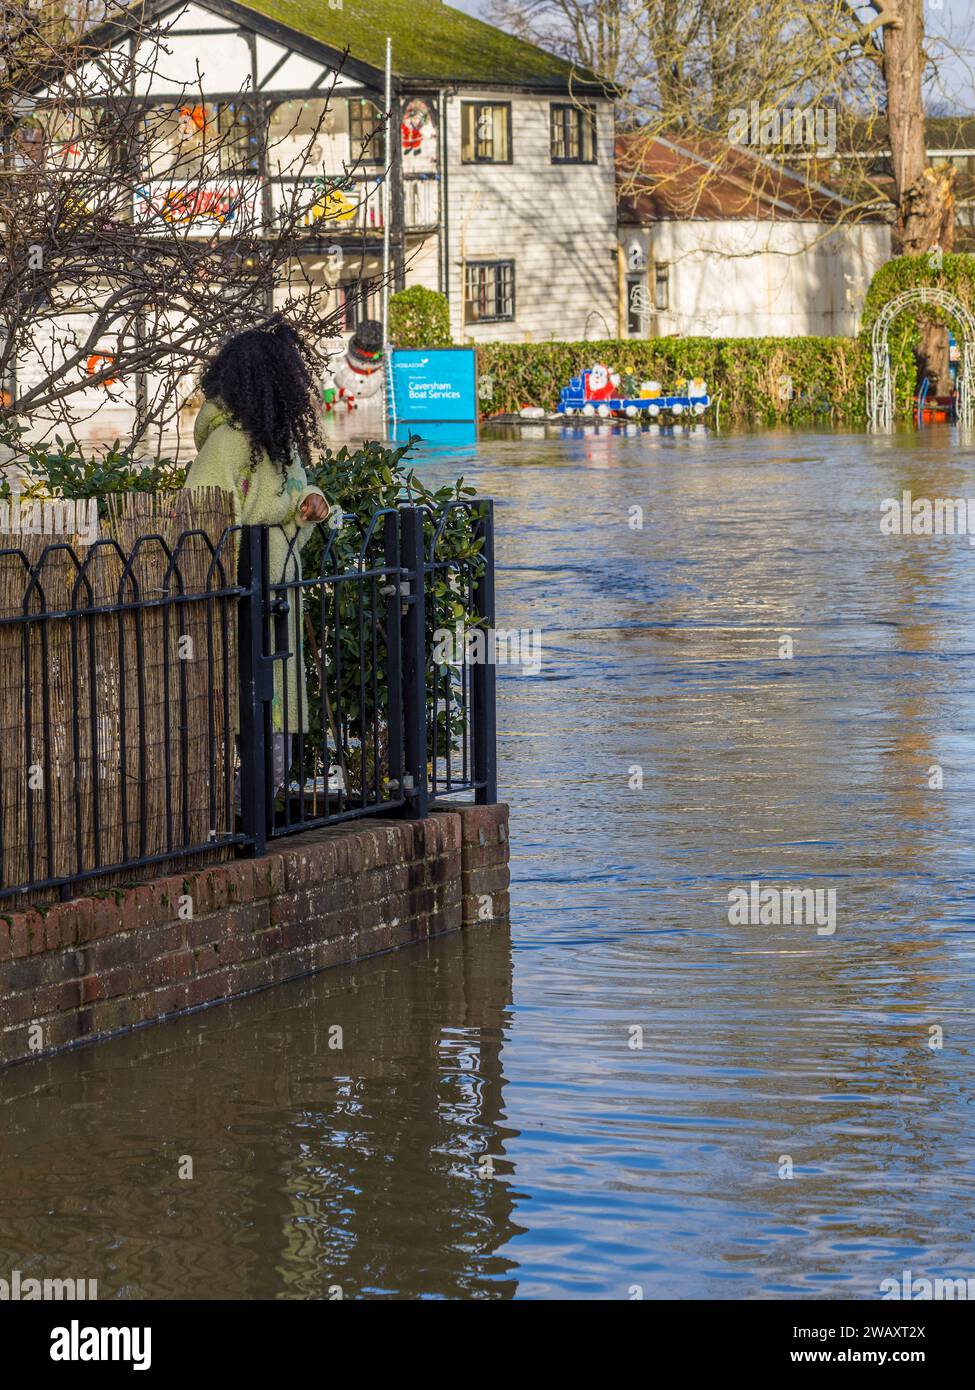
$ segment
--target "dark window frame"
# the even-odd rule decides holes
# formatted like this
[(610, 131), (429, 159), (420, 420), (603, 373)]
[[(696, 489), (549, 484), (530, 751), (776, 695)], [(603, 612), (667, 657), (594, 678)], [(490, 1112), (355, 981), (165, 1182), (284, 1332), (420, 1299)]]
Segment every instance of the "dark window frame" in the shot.
[[(513, 163), (513, 126), (512, 103), (508, 101), (461, 101), (461, 164), (490, 164), (509, 165)], [(504, 159), (493, 156), (478, 156), (477, 151), (477, 127), (479, 120), (479, 112), (483, 110), (492, 110), (498, 108), (505, 110), (507, 114), (507, 155)], [(474, 152), (471, 157), (464, 157), (465, 132), (464, 127), (465, 113), (469, 110), (474, 110), (474, 138), (472, 142)]]
[[(598, 161), (597, 146), (597, 109), (592, 103), (552, 102), (550, 106), (550, 163), (557, 164), (595, 165)], [(570, 148), (570, 129), (573, 117), (577, 118), (578, 155), (556, 153), (556, 134), (560, 126), (564, 149)], [(584, 153), (584, 131), (588, 123), (591, 155), (587, 158)]]
[[(217, 132), (220, 143), (219, 152), (221, 157), (228, 151), (234, 151), (233, 161), (228, 165), (221, 164), (221, 173), (237, 173), (241, 177), (259, 177), (262, 171), (262, 119), (257, 100), (252, 97), (245, 96), (239, 100), (215, 103)], [(229, 113), (233, 115), (231, 128), (227, 129), (224, 124)], [(238, 127), (235, 134), (232, 126)]]
[(350, 281), (340, 281), (336, 287), (337, 312), (341, 315), (343, 332), (354, 332), (363, 321), (380, 312), (379, 298), (381, 287), (381, 275), (359, 277)]
[[(513, 322), (516, 317), (516, 272), (514, 259), (504, 259), (490, 260), (480, 259), (467, 262), (465, 266), (464, 305), (464, 326), (484, 323)], [(472, 271), (489, 269), (497, 271), (505, 267), (510, 268), (510, 313), (504, 312), (489, 314), (480, 314), (474, 317), (469, 316), (469, 307), (471, 303), (470, 288), (470, 275)], [(503, 296), (503, 281), (499, 280), (495, 285), (493, 296), (496, 310)]]
[[(383, 123), (383, 114), (375, 101), (367, 97), (351, 98), (347, 99), (348, 128), (351, 160), (353, 164), (385, 167), (386, 163), (386, 129)], [(376, 115), (372, 121), (372, 133), (366, 145), (365, 125), (363, 108), (370, 105)]]

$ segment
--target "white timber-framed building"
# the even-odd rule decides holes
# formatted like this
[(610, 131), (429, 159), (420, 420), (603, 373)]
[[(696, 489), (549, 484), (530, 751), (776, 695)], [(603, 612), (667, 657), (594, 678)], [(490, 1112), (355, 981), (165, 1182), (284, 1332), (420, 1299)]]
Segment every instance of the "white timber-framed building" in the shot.
[[(513, 341), (593, 336), (594, 313), (611, 325), (616, 316), (617, 272), (613, 105), (596, 80), (553, 55), (434, 0), (148, 0), (143, 13), (166, 24), (165, 49), (140, 94), (152, 106), (183, 104), (197, 69), (207, 116), (253, 151), (252, 215), (270, 225), (294, 178), (287, 170), (290, 144), (306, 143), (328, 104), (305, 178), (340, 179), (370, 140), (343, 192), (340, 218), (333, 200), (321, 222), (312, 210), (297, 273), (321, 291), (323, 311), (337, 311), (344, 331), (379, 313), (384, 227), (383, 178), (390, 179), (390, 234), (393, 289), (419, 284), (446, 294), (454, 342)], [(390, 131), (397, 132), (387, 156), (381, 122), (385, 108), (385, 46), (392, 39)], [(220, 207), (220, 187), (203, 188), (198, 204), (201, 232), (213, 231), (207, 214)]]

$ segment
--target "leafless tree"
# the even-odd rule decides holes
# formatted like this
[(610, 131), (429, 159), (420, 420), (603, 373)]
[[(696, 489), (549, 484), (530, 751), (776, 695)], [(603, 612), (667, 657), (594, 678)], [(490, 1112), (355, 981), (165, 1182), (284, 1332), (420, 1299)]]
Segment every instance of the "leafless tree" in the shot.
[[(972, 53), (969, 29), (926, 35), (924, 0), (765, 0), (760, 4), (730, 5), (727, 0), (494, 0), (493, 13), (498, 20), (596, 73), (616, 87), (618, 123), (627, 134), (620, 184), (621, 196), (638, 193), (646, 181), (647, 154), (661, 137), (678, 140), (704, 156), (692, 180), (684, 168), (670, 177), (677, 188), (669, 190), (694, 215), (714, 179), (727, 174), (740, 187), (743, 207), (757, 190), (775, 197), (777, 173), (769, 163), (799, 168), (816, 188), (827, 184), (843, 195), (832, 222), (883, 215), (891, 222), (895, 251), (909, 255), (952, 249), (956, 171), (949, 163), (930, 164), (926, 144), (924, 91), (944, 100), (938, 67), (947, 56), (957, 65)], [(924, 330), (923, 355), (930, 375), (947, 375), (947, 334), (931, 323)], [(761, 156), (749, 164), (740, 157), (743, 144)]]
[[(728, 0), (493, 0), (493, 14), (507, 26), (594, 71), (617, 87), (619, 123), (647, 142), (662, 134), (707, 138), (715, 171), (721, 167), (716, 140), (733, 133), (739, 111), (756, 109), (772, 132), (762, 139), (762, 153), (806, 166), (815, 177), (834, 176), (851, 202), (849, 218), (890, 203), (898, 249), (908, 254), (950, 246), (953, 222), (953, 177), (949, 167), (930, 168), (925, 147), (924, 90), (937, 84), (939, 61), (950, 52), (957, 59), (970, 53), (970, 33), (942, 33), (935, 42), (925, 31), (923, 0), (765, 0), (760, 4), (729, 5)], [(835, 142), (776, 139), (776, 114), (819, 108), (834, 121)], [(860, 158), (838, 167), (836, 155), (889, 150), (891, 176), (876, 178), (876, 161)]]
[[(199, 73), (191, 74), (176, 99), (148, 107), (142, 95), (166, 52), (167, 24), (144, 22), (120, 0), (0, 0), (0, 377), (3, 383), (0, 429), (17, 424), (75, 433), (97, 387), (100, 399), (135, 403), (129, 445), (168, 425), (192, 388), (193, 373), (224, 336), (263, 319), (274, 305), (315, 340), (339, 331), (323, 306), (321, 290), (304, 277), (297, 255), (310, 225), (329, 236), (329, 223), (356, 171), (361, 150), (338, 180), (327, 178), (314, 144), (327, 108), (324, 104), (316, 129), (288, 139), (279, 159), (256, 120), (245, 89), (235, 102), (208, 103)], [(263, 141), (267, 161), (291, 179), (273, 205), (253, 155)]]

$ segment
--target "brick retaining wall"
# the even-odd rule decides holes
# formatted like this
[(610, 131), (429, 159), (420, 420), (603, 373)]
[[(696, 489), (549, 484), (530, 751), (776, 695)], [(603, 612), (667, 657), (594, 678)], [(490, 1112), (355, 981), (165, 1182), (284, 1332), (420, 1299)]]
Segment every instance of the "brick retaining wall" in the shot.
[(420, 821), (370, 819), (281, 839), (264, 858), (221, 864), (90, 897), (0, 916), (0, 1067), (87, 1042), (453, 930), (507, 917), (509, 912), (507, 806), (457, 806)]

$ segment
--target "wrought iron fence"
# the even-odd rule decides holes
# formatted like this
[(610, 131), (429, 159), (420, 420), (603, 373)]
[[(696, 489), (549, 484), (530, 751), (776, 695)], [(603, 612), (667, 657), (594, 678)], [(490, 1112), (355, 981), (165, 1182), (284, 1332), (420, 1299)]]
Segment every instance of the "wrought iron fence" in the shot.
[[(254, 636), (241, 642), (241, 686), (251, 692), (252, 710), (242, 716), (242, 748), (254, 749), (253, 802), (245, 807), (244, 831), (258, 847), (270, 837), (371, 814), (426, 815), (431, 798), (467, 792), (484, 801), (496, 799), (493, 666), (465, 664), (462, 645), (453, 664), (437, 660), (438, 637), (493, 622), (493, 504), (463, 501), (437, 509), (407, 504), (375, 512), (356, 532), (353, 518), (338, 532), (320, 526), (316, 563), (298, 567), (295, 540), (274, 563), (275, 528), (256, 528), (242, 554), (241, 581), (249, 593), (241, 630)], [(293, 664), (304, 671), (304, 680), (288, 679)], [(273, 620), (262, 627), (259, 615), (267, 611)]]
[(0, 551), (0, 899), (74, 888), (111, 870), (121, 874), (147, 865), (225, 852), (244, 839), (235, 824), (233, 785), (238, 587), (229, 509), (205, 496), (192, 504), (181, 493), (149, 516), (141, 499), (127, 499), (109, 531), (88, 545), (31, 533)]
[(0, 553), (0, 899), (7, 903), (75, 893), (87, 886), (235, 853), (261, 854), (270, 838), (366, 815), (426, 815), (431, 798), (467, 793), (484, 802), (496, 800), (494, 674), (491, 664), (439, 660), (438, 634), (493, 625), (493, 505), (488, 501), (457, 503), (438, 510), (402, 504), (336, 530), (318, 526), (301, 562), (297, 539), (274, 527), (234, 527), (217, 515), (187, 526), (186, 493), (151, 517), (134, 506), (85, 551), (66, 541), (24, 540)]

